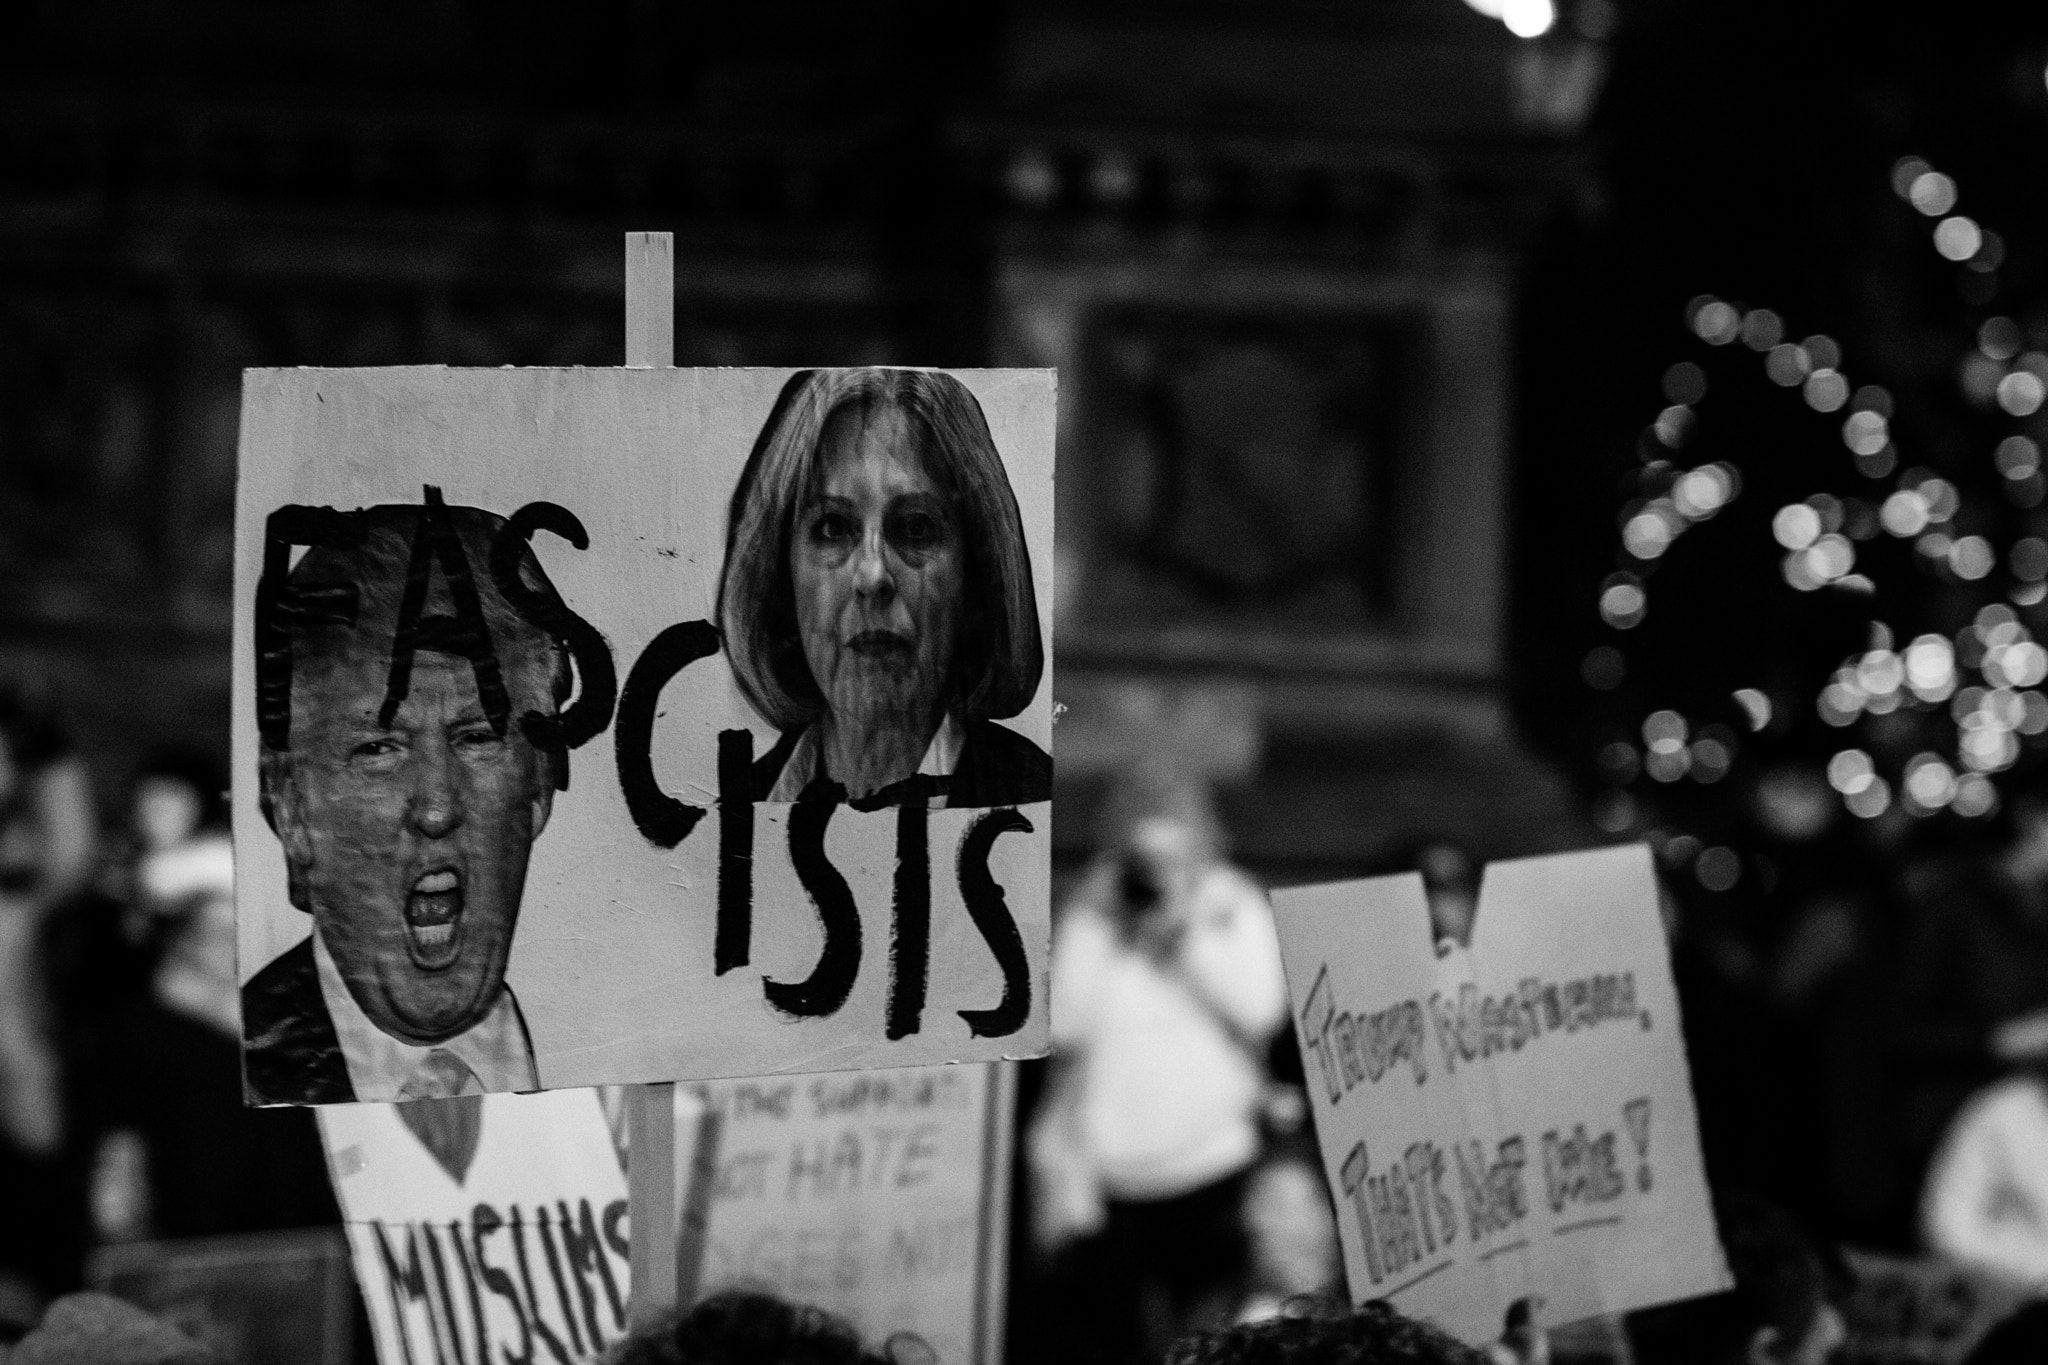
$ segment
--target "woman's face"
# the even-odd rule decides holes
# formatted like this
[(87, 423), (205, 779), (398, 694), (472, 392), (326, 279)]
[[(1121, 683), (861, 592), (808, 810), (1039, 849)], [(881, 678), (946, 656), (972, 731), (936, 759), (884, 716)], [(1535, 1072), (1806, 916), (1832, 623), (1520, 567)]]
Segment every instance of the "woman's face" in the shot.
[(799, 511), (789, 550), (797, 623), (806, 661), (836, 723), (933, 723), (949, 682), (963, 582), (961, 534), (952, 506), (920, 466), (907, 420), (893, 408), (840, 413), (828, 421), (821, 439), (818, 482)]

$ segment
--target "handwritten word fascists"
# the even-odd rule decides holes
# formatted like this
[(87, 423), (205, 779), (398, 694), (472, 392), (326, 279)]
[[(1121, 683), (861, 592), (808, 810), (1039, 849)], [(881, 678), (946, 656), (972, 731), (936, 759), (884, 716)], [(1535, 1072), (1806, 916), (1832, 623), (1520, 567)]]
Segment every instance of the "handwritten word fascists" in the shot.
[[(496, 533), (487, 565), (472, 565), (459, 537), (449, 533), (441, 490), (427, 486), (410, 563), (419, 582), (408, 589), (388, 650), (399, 702), (415, 648), (422, 648), (421, 617), (431, 575), (444, 577), (457, 620), (432, 638), (461, 641), (495, 731), (518, 723), (540, 749), (554, 756), (557, 787), (568, 789), (568, 753), (612, 726), (620, 786), (635, 827), (655, 848), (676, 848), (708, 811), (662, 792), (652, 769), (653, 728), (662, 689), (685, 669), (723, 647), (717, 627), (703, 620), (674, 624), (647, 644), (619, 690), (610, 646), (600, 630), (566, 607), (543, 599), (521, 580), (518, 567), (534, 532), (545, 530), (586, 551), (590, 537), (574, 514), (554, 503), (532, 502), (515, 512)], [(310, 613), (336, 625), (355, 625), (355, 585), (334, 583), (309, 591), (289, 583), (292, 551), (299, 547), (349, 548), (365, 538), (365, 513), (291, 504), (269, 514), (255, 605), (258, 726), (270, 748), (289, 749), (292, 675), (291, 621)], [(763, 980), (764, 997), (780, 1012), (793, 1018), (835, 1015), (851, 994), (863, 961), (861, 920), (850, 887), (826, 856), (825, 835), (839, 803), (801, 800), (789, 809), (789, 860), (819, 916), (825, 941), (815, 968), (800, 982)], [(1031, 973), (1022, 937), (988, 862), (1000, 835), (1034, 830), (1026, 815), (1007, 807), (988, 810), (968, 824), (957, 850), (955, 872), (962, 903), (1002, 972), (1003, 992), (995, 1005), (958, 1011), (974, 1037), (1001, 1037), (1021, 1030), (1030, 1017)], [(894, 1041), (921, 1031), (929, 968), (931, 895), (928, 808), (915, 802), (898, 808), (886, 1037)], [(754, 834), (751, 788), (753, 735), (743, 728), (719, 734), (717, 768), (721, 823), (713, 972), (721, 975), (750, 963)], [(486, 571), (522, 618), (549, 634), (574, 665), (580, 695), (558, 717), (510, 716), (473, 584)]]
[(1455, 1002), (1433, 992), (1426, 1010), (1419, 1000), (1404, 1000), (1372, 1013), (1337, 1010), (1326, 966), (1317, 975), (1301, 1009), (1301, 1032), (1334, 1104), (1360, 1084), (1376, 1083), (1394, 1067), (1405, 1063), (1419, 1086), (1429, 1078), (1424, 1019), (1433, 1022), (1447, 1074), (1459, 1065), (1518, 1050), (1547, 1033), (1573, 1033), (1608, 1022), (1636, 1020), (1647, 1029), (1650, 1021), (1638, 1011), (1633, 973), (1597, 974), (1560, 982), (1525, 977), (1516, 989), (1497, 996), (1483, 996), (1475, 983), (1464, 983)]

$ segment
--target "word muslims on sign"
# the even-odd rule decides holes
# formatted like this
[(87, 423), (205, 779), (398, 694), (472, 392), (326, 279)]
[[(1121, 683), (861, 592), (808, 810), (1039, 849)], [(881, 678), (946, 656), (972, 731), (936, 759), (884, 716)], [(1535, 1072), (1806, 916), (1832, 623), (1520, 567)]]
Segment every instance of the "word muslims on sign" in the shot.
[(1471, 946), (1433, 945), (1421, 880), (1409, 875), (1275, 892), (1276, 915), (1325, 1168), (1338, 1209), (1347, 1276), (1355, 1300), (1384, 1297), (1477, 1343), (1497, 1338), (1510, 1305), (1535, 1295), (1549, 1324), (1716, 1291), (1729, 1283), (1708, 1200), (1676, 1002), (1647, 851), (1633, 847), (1491, 865), (1485, 874)]
[(595, 1360), (626, 1334), (629, 1259), (626, 1185), (595, 1090), (573, 1090), (533, 1096), (500, 1095), (324, 1107), (318, 1112), (329, 1165), (379, 1358), (386, 1365), (461, 1365), (504, 1360), (566, 1365)]
[(1049, 371), (421, 369), (251, 371), (246, 379), (237, 516), (234, 797), (246, 1092), (251, 1103), (333, 1103), (1025, 1057), (1045, 1050), (1050, 868), (1053, 375)]

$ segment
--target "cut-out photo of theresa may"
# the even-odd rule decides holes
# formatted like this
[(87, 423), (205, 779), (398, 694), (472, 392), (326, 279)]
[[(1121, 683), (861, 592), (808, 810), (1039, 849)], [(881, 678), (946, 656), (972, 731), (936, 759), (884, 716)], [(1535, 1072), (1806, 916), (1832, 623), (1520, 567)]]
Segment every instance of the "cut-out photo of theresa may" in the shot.
[(738, 686), (782, 738), (753, 767), (754, 800), (772, 802), (842, 798), (865, 807), (922, 802), (954, 807), (1014, 805), (1051, 799), (1052, 759), (1032, 741), (997, 722), (1022, 713), (1037, 694), (1045, 664), (1028, 548), (1015, 495), (980, 405), (960, 379), (934, 371), (862, 368), (803, 371), (787, 381), (755, 443), (732, 497), (719, 602), (720, 623)]

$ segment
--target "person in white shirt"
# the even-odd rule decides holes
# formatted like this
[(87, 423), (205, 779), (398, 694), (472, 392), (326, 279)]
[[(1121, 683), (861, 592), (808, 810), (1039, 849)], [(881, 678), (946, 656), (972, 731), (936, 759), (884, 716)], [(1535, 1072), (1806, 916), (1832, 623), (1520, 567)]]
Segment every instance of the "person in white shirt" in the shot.
[(2021, 1070), (1975, 1093), (1954, 1117), (1932, 1163), (1923, 1193), (1921, 1214), (1923, 1235), (1929, 1249), (1945, 1257), (2016, 1282), (2036, 1291), (2048, 1291), (2048, 1084), (2033, 1070)]
[[(360, 545), (309, 548), (288, 576), (289, 715), (273, 697), (265, 719), (260, 771), (263, 812), (285, 848), (291, 902), (313, 918), (312, 935), (268, 965), (242, 989), (245, 1088), (258, 1104), (412, 1099), (539, 1088), (527, 1026), (504, 978), (532, 845), (545, 827), (565, 759), (555, 713), (569, 678), (563, 643), (522, 615), (492, 572), (501, 518), (480, 509), (444, 506), (431, 489), (426, 506), (380, 506), (362, 512)], [(529, 550), (513, 558), (527, 614), (546, 620), (567, 615)]]
[(1165, 774), (1139, 774), (1132, 816), (1056, 922), (1050, 969), (1053, 1068), (1028, 1136), (1034, 1239), (1043, 1256), (1088, 1262), (1073, 1293), (1102, 1298), (1104, 1314), (1137, 1310), (1137, 1323), (1101, 1326), (1151, 1355), (1186, 1330), (1228, 1321), (1249, 1271), (1250, 1246), (1245, 1214), (1246, 1181), (1262, 1153), (1262, 1120), (1270, 1087), (1265, 1054), (1286, 1018), (1285, 984), (1270, 905), (1258, 886), (1219, 856), (1204, 793)]

